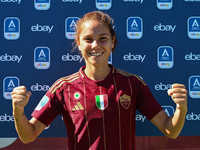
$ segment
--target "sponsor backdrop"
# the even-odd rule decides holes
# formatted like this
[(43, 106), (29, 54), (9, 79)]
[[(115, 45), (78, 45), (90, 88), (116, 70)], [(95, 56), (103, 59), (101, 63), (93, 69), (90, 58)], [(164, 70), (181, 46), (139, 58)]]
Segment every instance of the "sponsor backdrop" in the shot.
[[(75, 22), (87, 12), (97, 10), (101, 10), (108, 13), (114, 20), (113, 28), (115, 29), (119, 43), (115, 52), (111, 54), (109, 62), (118, 68), (140, 76), (149, 86), (155, 97), (162, 106), (168, 115), (173, 115), (175, 108), (175, 104), (167, 94), (167, 91), (173, 83), (184, 83), (188, 91), (188, 111), (185, 124), (180, 136), (196, 136), (200, 135), (199, 125), (200, 117), (200, 22), (200, 0), (95, 0), (0, 0), (0, 68), (1, 72), (0, 79), (1, 83), (0, 90), (0, 138), (4, 139), (6, 138), (13, 142), (18, 136), (14, 127), (14, 120), (12, 114), (12, 102), (10, 94), (15, 86), (24, 85), (33, 93), (29, 102), (25, 109), (26, 115), (29, 120), (32, 112), (48, 89), (58, 78), (69, 75), (78, 71), (80, 67), (84, 65), (84, 58), (80, 56), (78, 51), (72, 51), (73, 47), (74, 38), (76, 34), (74, 30)], [(148, 121), (144, 116), (137, 112), (136, 118), (136, 136), (163, 136), (161, 132)], [(58, 116), (52, 123), (39, 137), (67, 137), (67, 132), (62, 120), (62, 116)]]

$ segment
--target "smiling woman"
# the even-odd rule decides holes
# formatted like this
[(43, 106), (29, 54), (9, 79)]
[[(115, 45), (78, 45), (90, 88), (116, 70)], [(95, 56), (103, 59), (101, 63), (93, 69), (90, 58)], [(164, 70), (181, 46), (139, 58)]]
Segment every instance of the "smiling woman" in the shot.
[[(171, 89), (169, 89), (168, 95), (172, 97), (173, 101), (177, 104), (177, 108), (174, 114), (170, 118), (165, 112), (153, 96), (148, 86), (141, 78), (136, 75), (117, 69), (112, 65), (108, 64), (108, 60), (110, 53), (114, 51), (117, 43), (116, 36), (113, 27), (113, 21), (109, 15), (100, 11), (96, 11), (85, 14), (77, 23), (77, 27), (76, 45), (84, 58), (86, 66), (81, 67), (79, 71), (69, 76), (58, 79), (46, 93), (32, 114), (32, 119), (28, 121), (24, 113), (24, 108), (27, 104), (32, 93), (27, 90), (25, 86), (16, 87), (12, 92), (13, 108), (13, 115), (15, 119), (15, 126), (20, 138), (24, 143), (28, 143), (36, 139), (43, 130), (61, 113), (67, 129), (68, 139), (68, 149), (73, 150), (94, 150), (98, 149), (131, 150), (136, 149), (135, 140), (135, 121), (138, 120), (144, 121), (146, 118), (159, 128), (162, 133), (167, 136), (172, 138), (176, 138), (180, 132), (183, 126), (187, 109), (187, 91), (184, 85), (180, 84), (173, 84)], [(136, 55), (133, 59), (144, 60), (145, 56)], [(62, 59), (76, 59), (68, 54)], [(136, 115), (136, 109), (142, 113), (144, 117)], [(130, 54), (124, 58), (132, 60), (133, 55)], [(79, 58), (77, 54), (77, 59)]]

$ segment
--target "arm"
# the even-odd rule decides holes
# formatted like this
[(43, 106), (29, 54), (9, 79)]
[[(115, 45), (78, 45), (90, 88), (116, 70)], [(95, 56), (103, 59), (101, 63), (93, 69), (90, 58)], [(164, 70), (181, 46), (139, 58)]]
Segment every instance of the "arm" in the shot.
[(23, 143), (28, 143), (34, 141), (40, 133), (44, 130), (45, 126), (45, 125), (41, 123), (41, 122), (34, 118), (32, 118), (29, 122), (24, 113), (24, 108), (28, 102), (31, 95), (31, 91), (27, 91), (26, 87), (22, 86), (19, 87), (16, 87), (11, 94), (12, 96), (13, 114), (15, 121), (15, 127), (18, 134)]
[(174, 115), (173, 114), (170, 118), (164, 111), (164, 110), (161, 111), (155, 116), (151, 119), (151, 122), (158, 127), (159, 130), (166, 136), (174, 139), (175, 138), (179, 135), (184, 125), (186, 113), (187, 113), (187, 90), (186, 90), (184, 85), (180, 84), (173, 84), (171, 89), (168, 90), (168, 95), (172, 97), (173, 100), (176, 104), (176, 109)]

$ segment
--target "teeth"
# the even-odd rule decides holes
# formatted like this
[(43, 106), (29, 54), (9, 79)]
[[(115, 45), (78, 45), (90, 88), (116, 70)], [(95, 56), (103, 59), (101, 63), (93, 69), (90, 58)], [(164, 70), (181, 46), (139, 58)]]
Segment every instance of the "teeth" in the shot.
[(99, 56), (103, 53), (91, 53), (92, 56)]

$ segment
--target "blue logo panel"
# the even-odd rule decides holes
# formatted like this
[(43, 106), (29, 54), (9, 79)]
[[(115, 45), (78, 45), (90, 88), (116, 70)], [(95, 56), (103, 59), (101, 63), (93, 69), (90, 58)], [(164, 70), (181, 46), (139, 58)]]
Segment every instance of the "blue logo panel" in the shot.
[(168, 10), (172, 8), (173, 4), (173, 0), (157, 0), (157, 7), (162, 10)]
[(48, 47), (37, 47), (34, 52), (34, 65), (36, 69), (48, 69), (50, 66), (50, 51)]
[(6, 77), (3, 82), (3, 94), (4, 98), (8, 100), (12, 99), (11, 94), (11, 93), (15, 87), (18, 87), (20, 83), (19, 84), (19, 79), (16, 77)]
[(158, 59), (157, 61), (159, 68), (164, 69), (169, 69), (173, 67), (174, 63), (174, 56), (172, 47), (168, 46), (162, 46), (158, 48), (157, 53), (157, 59)]
[(111, 8), (112, 6), (112, 0), (96, 0), (96, 8), (100, 10), (107, 10)]
[(77, 17), (68, 17), (65, 22), (65, 30), (66, 28), (65, 32), (67, 32), (65, 34), (67, 39), (75, 39), (76, 37), (76, 21), (80, 19)]
[(50, 7), (50, 0), (34, 0), (34, 7), (38, 10), (48, 10)]
[(18, 18), (14, 17), (9, 17), (5, 19), (4, 22), (4, 35), (5, 39), (10, 40), (15, 40), (19, 38), (20, 36), (20, 20)]
[(143, 22), (141, 18), (139, 17), (129, 17), (127, 20), (127, 37), (130, 39), (140, 39), (143, 35)]
[(194, 39), (200, 39), (200, 17), (190, 17), (188, 20), (188, 34), (189, 38)]
[(191, 98), (200, 98), (200, 76), (191, 76), (189, 79), (189, 94)]

